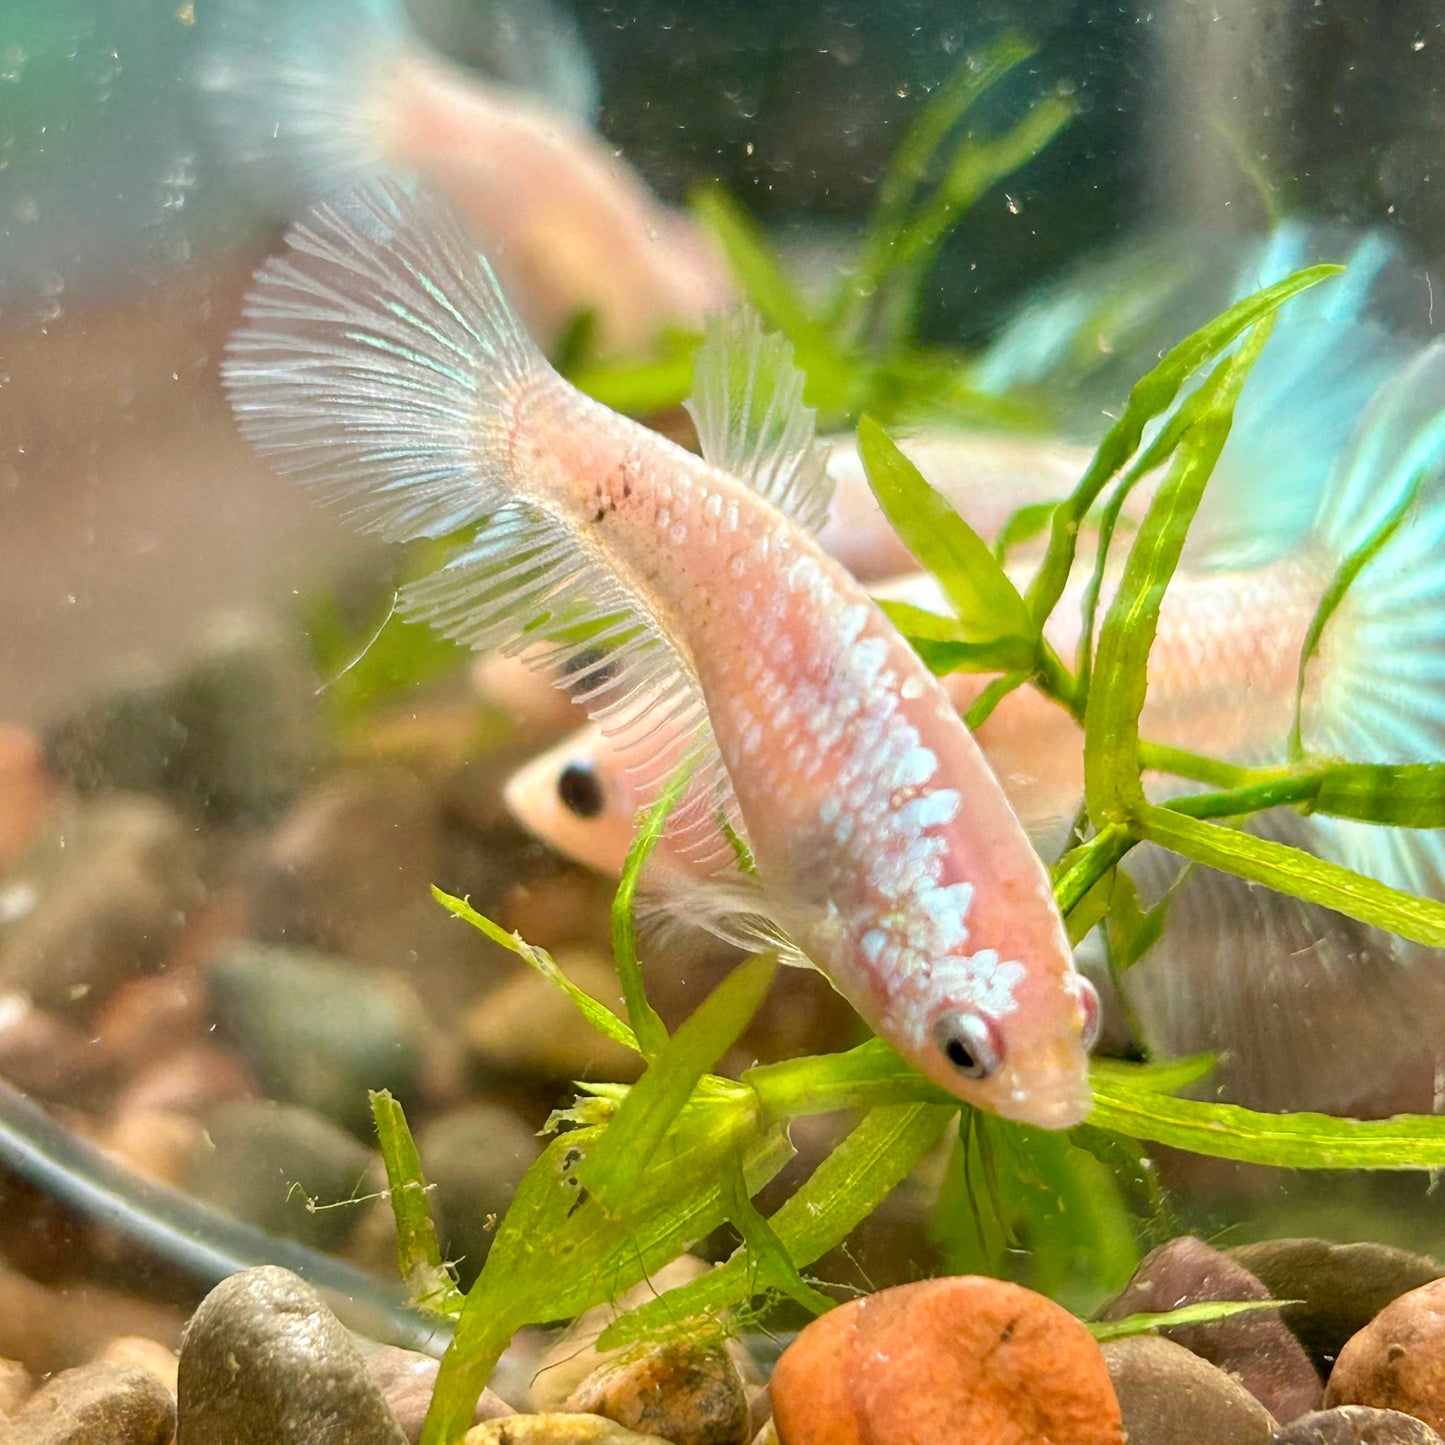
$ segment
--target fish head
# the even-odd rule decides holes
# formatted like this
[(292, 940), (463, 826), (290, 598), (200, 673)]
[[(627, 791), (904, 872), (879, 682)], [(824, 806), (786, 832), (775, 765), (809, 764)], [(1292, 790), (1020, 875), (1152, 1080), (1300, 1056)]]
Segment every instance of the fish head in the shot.
[(527, 762), (504, 784), (504, 803), (515, 820), (557, 852), (603, 874), (618, 876), (630, 848), (639, 801), (614, 750), (595, 726), (588, 726)]
[(974, 1106), (1020, 1122), (1051, 1129), (1068, 1128), (1083, 1121), (1092, 1106), (1088, 1080), (1088, 1054), (1100, 1030), (1100, 1001), (1093, 983), (1075, 971), (1069, 954), (1027, 964), (989, 947), (964, 955), (956, 954), (918, 969), (893, 1002), (893, 1027), (885, 1029), (912, 1064), (936, 1084)]

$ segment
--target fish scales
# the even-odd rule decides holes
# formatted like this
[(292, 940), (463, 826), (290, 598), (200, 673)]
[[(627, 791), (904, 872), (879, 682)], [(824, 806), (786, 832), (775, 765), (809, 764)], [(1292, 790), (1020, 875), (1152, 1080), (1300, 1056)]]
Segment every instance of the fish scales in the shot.
[(676, 889), (665, 904), (720, 931), (750, 918), (820, 967), (874, 1028), (929, 1076), (972, 1102), (1039, 1125), (1068, 1127), (1088, 1112), (1086, 1053), (1097, 1002), (1077, 973), (1045, 871), (948, 696), (858, 584), (799, 523), (825, 515), (809, 488), (813, 434), (798, 375), (756, 327), (715, 328), (698, 363), (703, 460), (583, 397), (555, 374), (514, 324), (487, 270), (440, 207), (424, 209), (394, 182), (376, 182), (294, 230), (290, 254), (261, 272), (225, 372), (245, 432), (283, 468), (388, 536), (429, 535), (478, 522), (471, 548), (408, 596), (409, 611), (478, 646), (509, 646), (561, 673), (583, 653), (596, 656), (566, 680), (625, 748), (674, 732), (714, 774), (703, 799), (739, 818), (759, 875), (715, 874)]

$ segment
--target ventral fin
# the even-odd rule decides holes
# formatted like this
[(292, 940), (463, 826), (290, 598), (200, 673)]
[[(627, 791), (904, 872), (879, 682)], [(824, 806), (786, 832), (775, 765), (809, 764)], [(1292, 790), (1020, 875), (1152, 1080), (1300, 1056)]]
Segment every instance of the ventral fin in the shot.
[(812, 533), (820, 530), (827, 518), (834, 488), (816, 441), (816, 413), (802, 401), (805, 376), (794, 363), (791, 344), (780, 334), (765, 332), (756, 314), (745, 308), (729, 314), (709, 316), (695, 360), (693, 396), (686, 406), (696, 425), (702, 454), (709, 463), (741, 480)]

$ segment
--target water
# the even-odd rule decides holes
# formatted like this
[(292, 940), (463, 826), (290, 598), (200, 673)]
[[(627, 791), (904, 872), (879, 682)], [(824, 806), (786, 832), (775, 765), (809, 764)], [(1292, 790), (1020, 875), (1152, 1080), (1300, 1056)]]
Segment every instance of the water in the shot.
[[(596, 3), (578, 0), (543, 40), (514, 37), (525, 11), (432, 0), (374, 30), (378, 7), (324, 0), (282, 7), (21, 1), (0, 18), (0, 600), (0, 1076), (130, 1166), (218, 1209), (393, 1279), (395, 1267), (365, 1091), (386, 1086), (408, 1107), (448, 1251), (469, 1285), (539, 1142), (532, 1137), (580, 1078), (631, 1081), (639, 1066), (513, 956), (445, 916), (428, 892), (433, 883), (550, 952), (581, 987), (614, 1004), (606, 913), (612, 887), (532, 841), (501, 804), (503, 780), (562, 729), (473, 685), (470, 660), (391, 616), (397, 587), (436, 561), (358, 538), (273, 473), (238, 437), (217, 373), (249, 279), (304, 201), (388, 158), (439, 183), (482, 229), (521, 308), (583, 384), (681, 436), (680, 349), (665, 337), (738, 288), (685, 208), (702, 187), (733, 198), (813, 299), (858, 265), (858, 239), (906, 130), (965, 64), (1025, 25), (1036, 48), (980, 99), (945, 147), (1037, 120), (1039, 152), (985, 185), (961, 219), (941, 211), (910, 267), (865, 274), (822, 322), (849, 355), (983, 347), (1025, 297), (1098, 248), (1161, 247), (1186, 273), (1142, 340), (1106, 328), (1081, 411), (1050, 395), (949, 401), (974, 427), (1054, 427), (1091, 446), (1153, 356), (1230, 299), (1219, 261), (1285, 216), (1381, 231), (1406, 257), (1392, 278), (1388, 325), (1423, 342), (1434, 328), (1434, 271), (1441, 265), (1437, 85), (1445, 38), (1427, 5), (1318, 4), (896, 4)], [(1085, 1309), (1121, 1280), (1138, 1248), (1185, 1224), (1233, 1237), (1312, 1232), (1444, 1248), (1423, 1175), (1286, 1177), (1164, 1154), (1123, 1180), (1117, 1218), (1086, 1246), (1054, 1237), (1021, 1188), (1003, 1192), (1023, 1253), (969, 1216), (958, 1167), (937, 1154), (813, 1274), (863, 1288), (948, 1266), (1008, 1269)], [(96, 1205), (33, 1171), (18, 1150), (0, 1227), (6, 1269), (50, 1285), (89, 1280), (154, 1312), (149, 1331), (168, 1343), (205, 1280), (152, 1233), (145, 1257), (84, 1221)], [(862, 1026), (816, 975), (790, 971), (720, 1072), (859, 1043)], [(690, 933), (655, 946), (648, 989), (669, 1026), (690, 1015), (735, 956)], [(439, 72), (442, 49), (460, 66), (489, 64), (576, 117), (579, 154), (472, 105), (479, 72)], [(1360, 1093), (1376, 1112), (1433, 1110), (1436, 1076), (1391, 1014)], [(44, 1347), (0, 1330), (0, 1352), (45, 1371), (84, 1359), (90, 1336), (63, 1322)], [(258, 86), (298, 60), (308, 28), (333, 63), (302, 83), (313, 108), (299, 114)], [(918, 372), (866, 392), (866, 409), (902, 426)], [(825, 1158), (843, 1125), (801, 1117), (794, 1137), (805, 1164)], [(639, 209), (609, 230), (598, 219), (598, 175)], [(995, 1144), (1017, 1173), (1094, 1167)], [(1299, 1030), (1343, 1007), (1327, 979), (1300, 1001)], [(841, 427), (861, 406), (822, 378), (820, 407)], [(381, 83), (404, 45), (426, 58), (395, 95)], [(757, 1198), (768, 1214), (796, 1181), (797, 1165)], [(1412, 1008), (1437, 1016), (1427, 957)], [(703, 1251), (721, 1258), (736, 1236), (711, 1230)], [(944, 1240), (927, 1223), (943, 1182)], [(237, 59), (248, 26), (270, 38)], [(1121, 1021), (1108, 1042), (1138, 1054)]]

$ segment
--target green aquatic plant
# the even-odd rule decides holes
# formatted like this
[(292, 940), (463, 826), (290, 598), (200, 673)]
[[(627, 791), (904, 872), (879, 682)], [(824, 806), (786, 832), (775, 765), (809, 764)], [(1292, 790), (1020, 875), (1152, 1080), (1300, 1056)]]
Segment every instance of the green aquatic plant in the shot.
[[(1038, 429), (1043, 421), (1034, 408), (1015, 399), (983, 393), (972, 384), (972, 357), (959, 350), (919, 345), (917, 323), (923, 285), (947, 238), (977, 202), (1047, 147), (1074, 116), (1078, 103), (1068, 94), (1053, 91), (1036, 96), (1012, 125), (996, 134), (978, 135), (966, 122), (979, 103), (1038, 52), (1035, 44), (1010, 32), (965, 59), (926, 101), (891, 157), (862, 230), (855, 256), (824, 298), (806, 298), (755, 222), (732, 196), (717, 188), (702, 188), (692, 197), (692, 215), (718, 242), (743, 297), (770, 328), (786, 336), (807, 379), (805, 396), (828, 427), (842, 426), (865, 412), (885, 422), (942, 414), (952, 423)], [(682, 403), (689, 395), (696, 335), (675, 331), (662, 338), (652, 358), (590, 364), (574, 336), (559, 359), (574, 384), (615, 409), (633, 414), (657, 413)]]
[[(591, 1083), (549, 1123), (550, 1141), (521, 1184), (473, 1288), (463, 1297), (451, 1283), (426, 1216), (423, 1170), (394, 1100), (373, 1100), (398, 1222), (403, 1269), (419, 1305), (455, 1317), (454, 1343), (442, 1365), (424, 1439), (434, 1445), (458, 1436), (504, 1345), (523, 1324), (565, 1318), (614, 1297), (726, 1222), (740, 1242), (722, 1266), (619, 1317), (602, 1336), (603, 1347), (707, 1328), (775, 1301), (815, 1314), (833, 1303), (820, 1281), (805, 1275), (954, 1131), (959, 1138), (940, 1191), (936, 1225), (947, 1264), (1002, 1273), (1018, 1246), (1026, 1246), (1031, 1283), (1082, 1306), (1124, 1279), (1139, 1248), (1130, 1194), (1157, 1206), (1146, 1150), (1154, 1144), (1228, 1160), (1298, 1169), (1421, 1169), (1445, 1166), (1445, 1118), (1427, 1116), (1361, 1121), (1304, 1113), (1278, 1115), (1174, 1096), (1209, 1070), (1209, 1059), (1092, 1065), (1093, 1109), (1087, 1123), (1059, 1135), (979, 1114), (927, 1081), (877, 1039), (842, 1053), (758, 1064), (734, 1079), (712, 1072), (763, 1002), (778, 962), (764, 953), (739, 966), (671, 1035), (647, 999), (631, 912), (639, 876), (687, 779), (679, 775), (642, 820), (613, 908), (613, 944), (626, 1017), (577, 988), (549, 956), (438, 889), (439, 903), (562, 988), (597, 1031), (641, 1056), (645, 1069), (634, 1086)], [(1151, 745), (1139, 735), (1145, 673), (1158, 611), (1242, 388), (1279, 306), (1339, 269), (1317, 266), (1242, 300), (1170, 351), (1138, 384), (1075, 491), (1045, 518), (1051, 540), (1031, 587), (1021, 594), (974, 532), (946, 507), (875, 422), (860, 424), (859, 445), (882, 506), (941, 583), (953, 617), (895, 608), (894, 616), (934, 667), (1004, 670), (975, 711), (984, 714), (1010, 687), (1038, 686), (1084, 725), (1087, 837), (1055, 867), (1055, 895), (1075, 935), (1107, 917), (1137, 957), (1159, 925), (1158, 910), (1141, 911), (1118, 863), (1145, 840), (1425, 943), (1445, 943), (1445, 907), (1233, 826), (1244, 815), (1286, 803), (1388, 826), (1438, 826), (1445, 764), (1381, 767), (1295, 755), (1283, 767), (1254, 770)], [(1165, 476), (1136, 531), (1095, 647), (1087, 639), (1070, 665), (1042, 635), (1076, 555), (1080, 524), (1111, 488), (1086, 610), (1094, 607), (1123, 492), (1158, 466)], [(787, 1128), (792, 1119), (839, 1111), (855, 1118), (850, 1132), (778, 1208), (765, 1217), (751, 1200), (791, 1157)], [(1146, 767), (1213, 785), (1214, 791), (1153, 803), (1142, 786)], [(1351, 556), (1325, 598), (1307, 652), (1360, 564)]]

